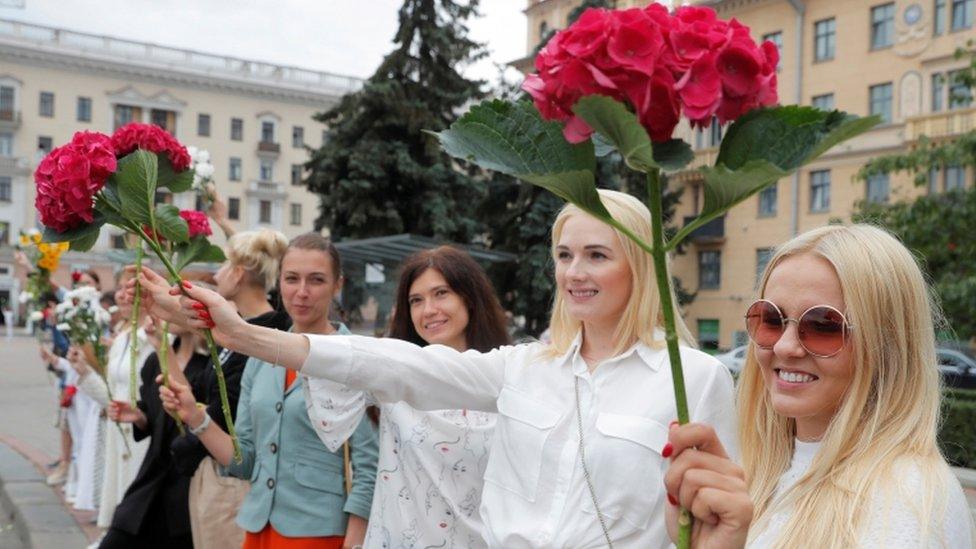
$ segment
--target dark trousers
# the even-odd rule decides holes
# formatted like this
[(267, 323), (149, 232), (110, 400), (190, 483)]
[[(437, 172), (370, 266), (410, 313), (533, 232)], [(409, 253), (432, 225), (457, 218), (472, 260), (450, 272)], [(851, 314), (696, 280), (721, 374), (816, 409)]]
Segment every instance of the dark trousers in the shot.
[(108, 529), (99, 546), (99, 549), (193, 549), (192, 535), (189, 533), (175, 537), (170, 535), (163, 510), (158, 497), (152, 504), (143, 523), (139, 528), (138, 534), (134, 535), (128, 532), (115, 527)]

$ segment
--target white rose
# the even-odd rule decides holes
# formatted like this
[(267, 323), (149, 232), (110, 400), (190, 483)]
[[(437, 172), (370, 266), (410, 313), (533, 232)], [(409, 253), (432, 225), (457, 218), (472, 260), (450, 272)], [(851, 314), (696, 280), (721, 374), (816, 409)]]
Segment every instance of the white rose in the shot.
[(197, 166), (196, 170), (196, 174), (200, 175), (203, 179), (208, 179), (212, 177), (214, 173), (214, 166), (210, 163), (202, 163)]
[(39, 311), (34, 311), (29, 315), (29, 319), (33, 322), (39, 322), (44, 319), (43, 318), (43, 313)]
[(209, 163), (211, 158), (208, 150), (201, 149), (198, 153), (197, 158), (199, 162), (204, 163)]

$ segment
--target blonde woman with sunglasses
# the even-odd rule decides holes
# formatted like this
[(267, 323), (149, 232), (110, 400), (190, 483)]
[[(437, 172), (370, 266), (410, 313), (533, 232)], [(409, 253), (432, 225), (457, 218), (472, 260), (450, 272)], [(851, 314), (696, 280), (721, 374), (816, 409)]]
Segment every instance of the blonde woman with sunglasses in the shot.
[[(669, 438), (675, 453), (665, 481), (669, 494), (698, 518), (692, 544), (698, 547), (865, 547), (974, 547), (971, 516), (962, 490), (936, 445), (941, 387), (936, 362), (933, 316), (937, 315), (921, 272), (910, 252), (891, 235), (874, 226), (827, 226), (805, 233), (784, 244), (770, 261), (760, 285), (760, 298), (747, 309), (744, 322), (752, 340), (738, 390), (738, 429), (743, 467), (730, 461), (710, 427), (696, 423), (672, 428)], [(669, 511), (669, 528), (673, 536), (676, 512)]]

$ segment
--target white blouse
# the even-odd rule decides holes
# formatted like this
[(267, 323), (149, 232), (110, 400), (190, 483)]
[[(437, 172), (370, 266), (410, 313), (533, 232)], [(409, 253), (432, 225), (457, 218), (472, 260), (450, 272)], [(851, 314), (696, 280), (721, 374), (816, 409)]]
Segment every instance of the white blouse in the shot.
[[(960, 549), (973, 547), (973, 523), (968, 504), (958, 480), (947, 471), (948, 483), (944, 492), (933, 494), (938, 498), (944, 497), (941, 503), (937, 501), (929, 519), (931, 524), (921, 524), (920, 513), (915, 504), (931, 488), (924, 486), (921, 473), (915, 463), (899, 463), (898, 472), (891, 481), (878, 488), (867, 503), (870, 507), (858, 540), (860, 548), (931, 548)], [(790, 468), (781, 476), (777, 489), (777, 497), (792, 488), (808, 470), (821, 446), (821, 442), (805, 442), (797, 440)], [(786, 507), (773, 512), (765, 529), (748, 544), (749, 549), (762, 549), (774, 547), (782, 530), (792, 515), (792, 508)]]
[[(604, 362), (591, 374), (579, 353), (579, 336), (566, 354), (554, 358), (544, 355), (545, 346), (537, 343), (505, 347), (486, 353), (458, 351), (438, 344), (422, 348), (400, 340), (345, 336), (308, 336), (311, 351), (301, 370), (307, 376), (325, 378), (372, 393), (381, 402), (404, 401), (416, 408), (426, 410), (466, 408), (500, 413), (486, 469), (481, 508), (485, 539), (490, 547), (604, 547), (606, 542), (581, 469), (574, 379), (578, 378), (586, 459), (601, 510), (615, 547), (640, 549), (671, 546), (665, 527), (665, 498), (663, 476), (668, 464), (660, 454), (667, 441), (668, 423), (677, 416), (666, 350), (656, 350), (639, 343), (621, 355)], [(710, 355), (684, 347), (681, 352), (691, 419), (713, 425), (725, 447), (735, 456), (732, 378), (725, 367)]]
[[(496, 420), (494, 414), (468, 410), (419, 411), (402, 402), (392, 404), (380, 404), (380, 451), (376, 483), (364, 548), (420, 547), (473, 548), (486, 547), (482, 537), (483, 527), (479, 511), (485, 467)], [(336, 452), (355, 430), (362, 419), (367, 406), (379, 404), (370, 393), (352, 389), (325, 379), (301, 376), (310, 420), (320, 438), (332, 452)]]

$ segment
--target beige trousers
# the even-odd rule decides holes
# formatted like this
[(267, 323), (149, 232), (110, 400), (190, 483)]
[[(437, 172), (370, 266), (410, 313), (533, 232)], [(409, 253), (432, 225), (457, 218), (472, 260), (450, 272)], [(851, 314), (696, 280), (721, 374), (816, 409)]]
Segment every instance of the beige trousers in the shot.
[(250, 483), (244, 480), (230, 477), (223, 477), (219, 474), (217, 463), (210, 457), (205, 457), (191, 479), (189, 490), (189, 507), (193, 544), (196, 549), (241, 549), (244, 538), (244, 530), (237, 525), (235, 521), (239, 509), (250, 488)]

